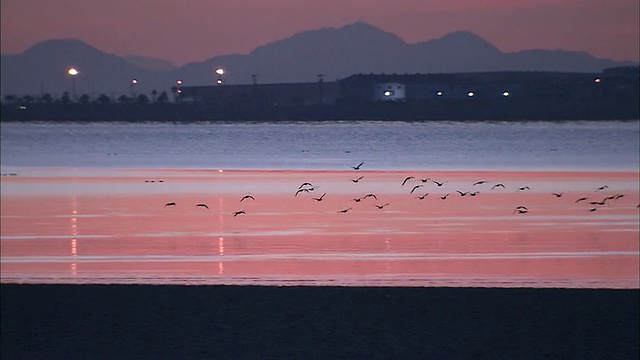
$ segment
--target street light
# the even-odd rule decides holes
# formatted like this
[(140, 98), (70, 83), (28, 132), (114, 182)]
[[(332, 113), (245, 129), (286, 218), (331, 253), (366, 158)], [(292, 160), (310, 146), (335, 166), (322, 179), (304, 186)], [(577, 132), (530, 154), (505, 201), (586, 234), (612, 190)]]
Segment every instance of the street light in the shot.
[(215, 74), (217, 74), (216, 84), (221, 85), (223, 84), (222, 76), (223, 76), (225, 72), (223, 68), (219, 67), (215, 69)]
[(67, 70), (67, 74), (71, 77), (72, 81), (72, 96), (75, 101), (76, 98), (76, 87), (75, 83), (76, 77), (79, 73), (79, 72), (75, 67), (71, 67)]
[(131, 80), (131, 96), (134, 97), (135, 97), (135, 94), (134, 87), (138, 82), (138, 80), (134, 78), (134, 79)]

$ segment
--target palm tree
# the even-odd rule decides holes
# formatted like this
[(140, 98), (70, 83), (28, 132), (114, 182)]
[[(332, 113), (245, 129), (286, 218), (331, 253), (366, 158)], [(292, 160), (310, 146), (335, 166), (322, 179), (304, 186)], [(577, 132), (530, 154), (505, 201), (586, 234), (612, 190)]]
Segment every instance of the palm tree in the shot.
[(105, 105), (110, 103), (111, 101), (111, 100), (107, 95), (103, 94), (102, 94), (95, 100), (100, 104), (105, 104)]
[(122, 95), (117, 98), (118, 103), (121, 103), (119, 104), (124, 105), (128, 103), (130, 98), (125, 95)]

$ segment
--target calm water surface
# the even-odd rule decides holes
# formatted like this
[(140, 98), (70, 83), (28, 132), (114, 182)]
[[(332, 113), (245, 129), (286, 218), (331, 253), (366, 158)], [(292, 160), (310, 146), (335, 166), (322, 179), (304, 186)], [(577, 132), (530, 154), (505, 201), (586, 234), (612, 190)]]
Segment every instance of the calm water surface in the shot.
[(226, 124), (222, 123), (176, 124), (151, 123), (147, 124), (119, 123), (63, 124), (41, 123), (3, 123), (1, 131), (1, 159), (3, 168), (15, 166), (141, 168), (229, 168), (252, 169), (343, 169), (364, 160), (366, 169), (560, 169), (639, 169), (639, 121), (608, 121), (603, 122), (441, 122), (419, 123), (395, 122), (268, 123)]
[[(638, 287), (638, 213), (639, 121), (604, 122), (458, 123), (357, 122), (301, 123), (101, 124), (3, 123), (1, 128), (2, 192), (2, 282), (269, 284), (432, 286), (569, 287)], [(448, 176), (443, 188), (427, 182), (419, 193), (431, 193), (424, 202), (399, 184), (405, 176)], [(321, 193), (292, 196), (302, 181), (312, 181), (328, 196), (320, 203), (310, 198)], [(590, 213), (590, 205), (574, 201), (583, 196), (597, 200), (620, 193), (627, 195)], [(478, 170), (491, 181), (483, 188), (471, 185)], [(349, 167), (362, 162), (363, 181), (357, 184), (350, 181), (357, 174)], [(480, 190), (482, 195), (473, 198), (457, 196), (456, 190)], [(524, 203), (532, 210), (524, 216), (513, 215), (513, 208)], [(352, 201), (368, 192), (375, 192), (380, 200)], [(248, 193), (255, 195), (258, 201), (240, 204), (238, 199)], [(490, 190), (490, 184), (504, 182), (508, 189)], [(249, 215), (235, 218), (230, 213), (245, 208)], [(517, 186), (531, 185), (531, 192), (516, 192)], [(208, 202), (210, 210), (194, 207), (197, 202)], [(381, 212), (372, 204), (392, 203)], [(611, 188), (596, 193), (595, 187), (605, 184)], [(180, 206), (164, 208), (168, 201), (176, 201)], [(346, 215), (337, 212), (347, 207), (354, 208)], [(471, 174), (456, 174), (455, 170), (472, 170)], [(550, 194), (565, 191), (561, 199)], [(438, 198), (452, 192), (446, 202)]]

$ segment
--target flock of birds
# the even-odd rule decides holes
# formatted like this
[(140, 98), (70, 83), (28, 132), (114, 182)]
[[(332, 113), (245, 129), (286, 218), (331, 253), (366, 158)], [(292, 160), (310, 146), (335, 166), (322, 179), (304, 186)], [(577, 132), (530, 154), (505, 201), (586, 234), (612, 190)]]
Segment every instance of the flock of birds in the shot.
[[(417, 191), (423, 189), (427, 183), (433, 183), (436, 187), (441, 188), (448, 182), (440, 181), (429, 178), (417, 178), (413, 176), (406, 176), (400, 184), (403, 187), (411, 182), (418, 182), (410, 188), (409, 194), (413, 194)], [(606, 205), (608, 201), (616, 201), (626, 195), (618, 193), (616, 194), (604, 197), (600, 200), (594, 200), (588, 197), (580, 197), (573, 202), (578, 203), (584, 202), (591, 205), (587, 211), (594, 212), (601, 206)], [(297, 196), (302, 193), (312, 194), (317, 188), (310, 182), (302, 182), (293, 195)], [(480, 190), (468, 191), (463, 191), (456, 189), (455, 191), (459, 196), (463, 197), (467, 196), (474, 197), (480, 194)], [(366, 199), (371, 198), (377, 201), (378, 199), (377, 195), (373, 193), (368, 193), (360, 197), (353, 198), (352, 202), (359, 203)], [(525, 214), (530, 211), (525, 205), (518, 205), (513, 211), (514, 214)], [(507, 187), (502, 183), (496, 183), (491, 186), (490, 191), (498, 189), (504, 189)], [(252, 195), (248, 194), (240, 197), (240, 203), (249, 200), (256, 201)], [(516, 192), (522, 192), (529, 191), (532, 189), (527, 185), (517, 187)], [(474, 187), (490, 183), (486, 180), (478, 180), (471, 185)], [(311, 199), (320, 202), (324, 200), (326, 193), (324, 193), (319, 196), (312, 196)], [(238, 210), (231, 213), (234, 217), (240, 215), (246, 215), (246, 210)], [(594, 192), (600, 192), (609, 188), (606, 184), (598, 187), (594, 188)], [(567, 192), (556, 192), (549, 195), (560, 199)], [(343, 214), (351, 211), (354, 207), (346, 207), (336, 212)], [(428, 192), (422, 192), (416, 198), (423, 201), (429, 194)], [(388, 206), (388, 202), (374, 205), (377, 209), (381, 210)], [(359, 183), (365, 176), (359, 176), (351, 179), (352, 183)], [(359, 164), (351, 167), (355, 171), (359, 171), (365, 162), (360, 162)], [(447, 193), (438, 197), (442, 200), (445, 200), (453, 193)], [(206, 203), (197, 203), (195, 207), (209, 208)], [(164, 207), (176, 206), (176, 202), (167, 202)], [(145, 180), (145, 182), (154, 182), (149, 180)], [(639, 204), (636, 208), (640, 208)]]

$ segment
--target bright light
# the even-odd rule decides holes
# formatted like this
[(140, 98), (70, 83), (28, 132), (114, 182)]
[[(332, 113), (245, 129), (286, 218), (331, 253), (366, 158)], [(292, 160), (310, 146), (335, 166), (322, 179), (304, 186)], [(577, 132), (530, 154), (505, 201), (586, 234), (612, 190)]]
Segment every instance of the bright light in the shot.
[(222, 68), (216, 68), (215, 73), (219, 75), (223, 75), (224, 73), (224, 69)]
[(384, 96), (388, 97), (394, 94), (393, 93), (393, 92), (389, 90), (388, 90), (384, 92)]
[(469, 91), (467, 94), (468, 97), (473, 97), (475, 95), (473, 91)]
[(75, 68), (72, 67), (67, 70), (68, 75), (73, 76), (75, 76), (79, 74), (79, 71)]
[(131, 82), (133, 84), (137, 84), (138, 82), (138, 80), (136, 79), (132, 79)]
[(502, 93), (503, 97), (507, 97), (511, 94), (507, 91), (505, 91)]
[(219, 86), (220, 85), (222, 84), (222, 79), (217, 79), (216, 82)]
[(602, 81), (601, 78), (595, 78), (594, 81), (596, 83), (600, 83)]
[(442, 96), (443, 94), (443, 92), (441, 91), (437, 91), (436, 95), (438, 96)]
[(176, 84), (179, 85), (180, 85), (184, 82), (182, 80), (178, 79), (177, 81), (176, 79)]

